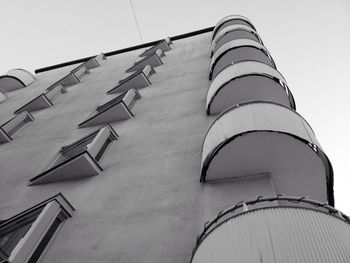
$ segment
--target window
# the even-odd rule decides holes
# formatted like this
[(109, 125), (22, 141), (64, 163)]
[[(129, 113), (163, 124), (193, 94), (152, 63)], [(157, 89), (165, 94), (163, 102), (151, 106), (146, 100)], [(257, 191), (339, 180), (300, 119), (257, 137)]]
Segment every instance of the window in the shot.
[(25, 111), (15, 116), (0, 126), (0, 143), (3, 143), (8, 142), (12, 140), (12, 135), (21, 128), (27, 123), (33, 121), (34, 117), (28, 112)]
[(49, 90), (45, 93), (43, 93), (39, 95), (18, 109), (13, 113), (17, 114), (26, 111), (34, 111), (43, 109), (49, 107), (53, 106), (53, 102), (61, 95), (67, 93), (67, 90), (61, 85), (59, 84), (55, 86), (51, 86)]
[(135, 115), (131, 111), (137, 100), (141, 99), (141, 96), (137, 90), (131, 89), (129, 91), (125, 92), (104, 104), (96, 108), (95, 112), (93, 112), (92, 116), (83, 122), (79, 124), (79, 127), (85, 127), (99, 125), (109, 122), (111, 122), (128, 119)]
[(100, 171), (104, 171), (100, 165), (100, 164), (107, 151), (110, 147), (113, 141), (117, 140), (118, 136), (112, 127), (108, 124), (98, 130), (68, 145), (62, 147), (54, 159), (49, 165), (45, 171), (30, 180), (30, 185), (47, 183), (75, 178), (98, 175)]
[(86, 75), (89, 73), (89, 69), (86, 68), (85, 63), (83, 63), (83, 64), (79, 66), (71, 71), (76, 77), (79, 81)]
[(160, 41), (156, 44), (143, 52), (140, 56), (143, 57), (148, 56), (153, 53), (154, 53), (159, 49), (160, 49), (164, 52), (171, 50), (170, 46), (172, 43), (172, 42), (169, 37), (166, 38)]
[(105, 53), (102, 53), (100, 54), (95, 57), (94, 58), (95, 62), (96, 61), (100, 66), (102, 62), (107, 59), (105, 55), (103, 54)]
[(0, 103), (8, 98), (8, 96), (4, 91), (0, 89)]
[(166, 55), (164, 53), (161, 49), (158, 49), (155, 53), (151, 54), (148, 56), (134, 63), (134, 65), (125, 72), (131, 72), (141, 70), (146, 66), (149, 65), (152, 67), (155, 67), (163, 64), (161, 58)]
[(151, 85), (150, 79), (149, 81), (151, 75), (155, 73), (155, 70), (149, 65), (148, 65), (144, 67), (144, 69), (138, 71), (119, 81), (118, 85), (112, 89), (107, 92), (107, 94), (117, 93), (127, 91), (131, 89), (137, 89), (149, 86), (150, 85)]
[(58, 81), (47, 88), (47, 91), (50, 91), (58, 86), (61, 86), (65, 88), (69, 86), (71, 86), (80, 83), (80, 81), (78, 77), (72, 72), (70, 73)]
[(56, 195), (4, 221), (0, 221), (0, 262), (25, 262), (32, 263), (41, 261), (50, 245), (65, 221), (72, 216), (75, 209), (73, 207), (65, 198), (61, 193)]

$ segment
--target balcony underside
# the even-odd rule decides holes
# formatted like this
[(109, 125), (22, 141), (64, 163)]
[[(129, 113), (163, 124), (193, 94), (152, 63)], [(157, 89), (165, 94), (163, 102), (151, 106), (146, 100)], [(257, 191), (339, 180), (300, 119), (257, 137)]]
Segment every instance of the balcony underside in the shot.
[(294, 99), (286, 84), (286, 82), (282, 75), (275, 69), (263, 63), (252, 61), (246, 61), (230, 65), (221, 71), (212, 82), (208, 90), (206, 104), (206, 109), (208, 114), (217, 114), (222, 112), (229, 107), (246, 102), (261, 101), (266, 101), (280, 104), (295, 109), (295, 104)]
[(14, 90), (20, 89), (25, 87), (24, 83), (15, 77), (9, 76), (5, 76), (0, 78), (0, 88), (5, 92), (10, 92)]
[(220, 115), (209, 129), (203, 144), (202, 158), (201, 181), (219, 181), (260, 174), (269, 174), (274, 184), (277, 193), (300, 196), (309, 196), (317, 200), (333, 203), (333, 174), (331, 164), (319, 145), (313, 132), (305, 120), (293, 110), (277, 104), (260, 102), (258, 103), (247, 103), (237, 107), (231, 107)]
[(348, 222), (335, 216), (325, 212), (313, 209), (290, 207), (272, 207), (270, 208), (258, 209), (239, 214), (228, 219), (219, 224), (210, 232), (207, 235), (197, 248), (191, 262), (194, 263), (218, 262), (223, 263), (230, 263), (234, 262), (247, 263), (275, 262), (278, 263), (288, 262), (309, 263), (345, 263), (349, 262), (350, 254), (350, 226)]
[(259, 49), (255, 47), (251, 46), (240, 46), (242, 47), (237, 47), (233, 49), (228, 50), (215, 60), (211, 68), (211, 79), (213, 79), (226, 67), (231, 64), (232, 64), (244, 61), (257, 61), (268, 65), (275, 68), (274, 62), (270, 59), (265, 50)]
[(325, 166), (322, 159), (315, 152), (306, 142), (291, 135), (276, 132), (262, 131), (255, 131), (242, 134), (237, 134), (234, 138), (226, 139), (225, 144), (215, 149), (215, 156), (210, 160), (208, 160), (205, 181), (211, 181), (224, 180), (260, 174), (269, 174), (273, 182), (276, 193), (281, 193), (289, 195), (308, 196), (326, 202), (327, 200), (327, 184)]
[(249, 39), (257, 42), (262, 44), (262, 43), (259, 37), (251, 31), (241, 30), (235, 30), (227, 33), (223, 36), (216, 42), (214, 47), (212, 53), (214, 53), (222, 46), (228, 42), (233, 40), (240, 39)]

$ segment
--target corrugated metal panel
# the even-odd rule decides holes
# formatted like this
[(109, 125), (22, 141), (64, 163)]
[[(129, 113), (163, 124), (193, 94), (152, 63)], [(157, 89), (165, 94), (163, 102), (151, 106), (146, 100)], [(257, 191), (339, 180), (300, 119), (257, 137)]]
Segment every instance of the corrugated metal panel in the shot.
[(258, 102), (243, 105), (233, 109), (226, 111), (217, 118), (209, 129), (204, 141), (203, 146), (202, 163), (207, 156), (220, 144), (225, 140), (238, 134), (250, 131), (265, 130), (289, 133), (297, 136), (319, 146), (318, 142), (308, 123), (299, 115), (294, 111), (285, 107), (275, 104)]
[(341, 219), (319, 211), (301, 208), (295, 208), (277, 207), (273, 208), (252, 211), (238, 216), (223, 223), (207, 236), (197, 249), (192, 261), (194, 263), (203, 263), (207, 262), (226, 263), (238, 262), (243, 263), (297, 263), (346, 263), (350, 262), (350, 225)]

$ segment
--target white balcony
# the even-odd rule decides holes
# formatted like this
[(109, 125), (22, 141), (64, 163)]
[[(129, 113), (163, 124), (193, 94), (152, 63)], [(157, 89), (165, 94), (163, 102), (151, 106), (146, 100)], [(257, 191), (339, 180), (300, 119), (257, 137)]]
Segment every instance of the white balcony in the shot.
[(156, 52), (134, 63), (134, 65), (125, 72), (131, 72), (140, 70), (144, 69), (145, 66), (149, 65), (153, 68), (159, 66), (163, 64), (161, 58), (166, 55), (164, 53), (161, 49), (158, 49)]
[(239, 204), (224, 210), (215, 218), (206, 224), (202, 233), (198, 236), (191, 263), (210, 263), (214, 262), (227, 263), (237, 262), (244, 263), (276, 262), (321, 263), (348, 263), (350, 258), (350, 222), (348, 217), (332, 207), (309, 199), (300, 199), (293, 197), (279, 197), (286, 206), (272, 206), (269, 200), (277, 200), (273, 198), (263, 198), (259, 200), (267, 200), (264, 208), (254, 208), (249, 205), (252, 201)]
[(263, 42), (258, 34), (255, 30), (248, 26), (242, 25), (232, 25), (226, 27), (218, 32), (212, 42), (211, 51), (211, 55), (217, 51), (222, 45), (232, 40), (239, 39), (250, 39), (255, 41), (263, 45)]
[(5, 74), (1, 76), (0, 77), (0, 89), (5, 92), (9, 92), (15, 90), (26, 87), (37, 79), (36, 78), (35, 76), (29, 72), (23, 69), (12, 69)]
[(228, 42), (223, 45), (214, 53), (210, 63), (209, 70), (209, 79), (215, 78), (218, 73), (230, 64), (231, 64), (243, 61), (258, 61), (266, 64), (276, 68), (275, 64), (267, 49), (262, 45), (254, 40), (248, 39), (239, 39), (237, 40), (232, 40)]
[(86, 120), (79, 124), (79, 127), (83, 127), (94, 126), (112, 122), (128, 119), (135, 115), (131, 111), (135, 104), (137, 100), (141, 99), (141, 95), (135, 90), (132, 89), (126, 92), (125, 92), (104, 104), (100, 106), (98, 106), (91, 116)]
[(207, 114), (218, 114), (231, 106), (242, 103), (256, 101), (268, 101), (277, 103), (295, 109), (295, 102), (283, 76), (275, 69), (268, 65), (257, 61), (245, 61), (231, 64), (225, 68), (213, 79), (207, 92), (206, 107)]
[(247, 103), (229, 108), (218, 116), (209, 129), (204, 139), (202, 151), (201, 181), (220, 181), (231, 180), (236, 178), (262, 174), (270, 176), (277, 193), (301, 196), (307, 195), (321, 201), (329, 201), (332, 205), (333, 197), (333, 174), (331, 165), (318, 142), (312, 129), (306, 121), (295, 111), (279, 104), (264, 102)]
[(111, 94), (116, 93), (127, 91), (131, 89), (138, 89), (146, 87), (150, 85), (151, 85), (150, 77), (155, 73), (155, 70), (149, 65), (148, 64), (145, 68), (139, 71), (133, 73), (127, 77), (119, 81), (118, 85), (107, 92), (107, 94)]
[(212, 39), (214, 39), (217, 33), (226, 27), (232, 25), (243, 25), (248, 26), (255, 30), (256, 30), (251, 21), (247, 18), (243, 16), (237, 15), (230, 15), (221, 19), (216, 25), (213, 31), (212, 35)]
[(47, 168), (45, 168), (43, 172), (31, 179), (29, 185), (43, 184), (75, 178), (82, 178), (97, 175), (103, 170), (100, 164), (107, 151), (110, 147), (113, 141), (117, 140), (118, 135), (108, 123), (107, 125), (96, 131), (66, 146), (63, 146), (59, 152)]
[(156, 44), (143, 52), (140, 56), (141, 57), (146, 57), (154, 53), (159, 49), (160, 49), (164, 52), (171, 50), (171, 48), (170, 46), (172, 43), (169, 37), (166, 38), (160, 41)]

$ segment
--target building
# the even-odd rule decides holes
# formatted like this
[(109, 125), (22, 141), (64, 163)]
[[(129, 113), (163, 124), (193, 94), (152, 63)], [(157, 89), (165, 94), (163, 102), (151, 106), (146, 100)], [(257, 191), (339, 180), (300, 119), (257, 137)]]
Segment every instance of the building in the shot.
[(291, 91), (254, 26), (247, 18), (239, 16), (224, 17), (215, 27), (142, 45), (37, 70), (35, 76), (22, 69), (11, 70), (0, 78), (1, 97), (0, 204), (0, 262), (170, 262), (349, 262), (350, 240), (349, 218), (334, 208), (333, 175), (331, 164), (307, 121), (295, 111), (296, 105)]

